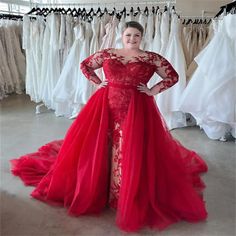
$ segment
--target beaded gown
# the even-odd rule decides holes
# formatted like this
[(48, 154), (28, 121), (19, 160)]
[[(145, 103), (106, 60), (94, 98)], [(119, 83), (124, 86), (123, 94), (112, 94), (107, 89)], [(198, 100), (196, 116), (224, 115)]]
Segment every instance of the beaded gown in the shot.
[(69, 215), (95, 214), (99, 213), (107, 206), (116, 209), (116, 223), (123, 231), (136, 231), (145, 226), (162, 229), (173, 223), (183, 220), (194, 222), (206, 219), (207, 213), (202, 195), (202, 191), (205, 186), (199, 174), (207, 171), (207, 165), (195, 152), (185, 148), (171, 136), (157, 108), (154, 98), (138, 91), (136, 86), (142, 83), (147, 84), (150, 79), (155, 72), (164, 79), (158, 83), (160, 92), (174, 85), (178, 80), (178, 75), (169, 62), (161, 56), (155, 53), (146, 51), (138, 57), (132, 57), (128, 60), (116, 54), (114, 49), (109, 48), (98, 52), (85, 59), (81, 64), (81, 70), (87, 78), (95, 83), (102, 82), (93, 70), (103, 68), (108, 85), (97, 90), (91, 97), (69, 129), (64, 140), (54, 141), (43, 146), (37, 152), (25, 155), (17, 159), (11, 160), (13, 174), (20, 177), (26, 185), (31, 185), (35, 186), (31, 196), (47, 203), (67, 207)]

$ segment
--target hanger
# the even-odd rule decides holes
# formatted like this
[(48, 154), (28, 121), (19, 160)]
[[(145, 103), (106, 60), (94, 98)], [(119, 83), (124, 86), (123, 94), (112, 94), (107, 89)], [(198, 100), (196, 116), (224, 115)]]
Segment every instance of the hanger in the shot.
[(149, 13), (149, 10), (147, 6), (146, 6), (144, 10), (144, 12), (148, 17)]
[(155, 12), (155, 8), (156, 7), (152, 6), (152, 11), (153, 15)]
[(133, 15), (134, 11), (134, 9), (135, 8), (131, 7), (130, 11)]
[(116, 15), (116, 9), (117, 8), (113, 7), (113, 11), (111, 13), (112, 16)]
[(94, 15), (94, 9), (92, 7), (88, 13), (88, 15), (91, 15), (89, 16)]
[(27, 14), (31, 14), (37, 11), (38, 8), (34, 8), (36, 7), (32, 8)]
[(108, 13), (107, 7), (104, 8), (104, 13)]
[(18, 20), (23, 20), (23, 16), (22, 15), (18, 15), (4, 14), (0, 14), (0, 20), (2, 18), (3, 19)]
[(70, 7), (66, 10), (66, 14), (71, 14), (72, 10)]
[(186, 25), (191, 24), (189, 23), (193, 23), (192, 19), (188, 19), (188, 22), (187, 20)]
[(120, 12), (123, 16), (124, 15), (125, 18), (127, 14), (126, 11), (126, 7), (124, 7), (122, 11)]
[(77, 14), (77, 9), (74, 7), (75, 8), (71, 9), (70, 13), (72, 16), (76, 16)]
[(98, 7), (96, 14), (101, 13), (102, 13), (101, 9), (102, 8)]

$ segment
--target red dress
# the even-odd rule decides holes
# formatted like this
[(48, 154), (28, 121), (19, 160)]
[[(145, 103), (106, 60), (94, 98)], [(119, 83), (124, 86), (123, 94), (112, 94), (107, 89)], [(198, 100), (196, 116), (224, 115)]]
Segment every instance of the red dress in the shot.
[(64, 140), (51, 142), (42, 147), (35, 153), (25, 155), (17, 159), (11, 160), (12, 166), (12, 173), (20, 177), (26, 185), (32, 185), (36, 187), (31, 195), (35, 198), (51, 204), (60, 205), (68, 208), (68, 213), (77, 216), (83, 214), (99, 213), (108, 205), (117, 210), (116, 222), (119, 227), (126, 231), (135, 231), (145, 226), (161, 229), (180, 220), (195, 222), (206, 219), (207, 215), (202, 194), (204, 183), (200, 180), (199, 173), (207, 171), (207, 165), (195, 152), (187, 149), (174, 139), (168, 131), (155, 103), (154, 98), (138, 91), (137, 86), (141, 82), (146, 84), (156, 71), (163, 79), (158, 85), (161, 91), (173, 86), (178, 80), (178, 75), (169, 63), (162, 56), (148, 51), (144, 56), (134, 57), (128, 61), (124, 61), (124, 58), (115, 54), (112, 49), (106, 49), (92, 55), (81, 63), (81, 68), (86, 77), (96, 83), (101, 82), (95, 73), (95, 69), (102, 67), (109, 84), (104, 88), (98, 89), (90, 99), (69, 129)]

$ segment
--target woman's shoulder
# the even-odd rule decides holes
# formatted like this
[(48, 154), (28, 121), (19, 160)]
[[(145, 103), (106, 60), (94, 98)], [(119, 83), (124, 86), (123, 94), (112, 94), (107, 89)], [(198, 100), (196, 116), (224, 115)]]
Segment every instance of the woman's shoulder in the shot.
[(148, 55), (153, 56), (161, 56), (159, 54), (153, 51), (145, 51)]
[(146, 52), (149, 56), (151, 58), (156, 60), (160, 60), (164, 58), (164, 57), (157, 53), (152, 51), (146, 51)]
[(105, 55), (109, 55), (113, 53), (114, 53), (115, 49), (113, 48), (107, 48), (103, 49), (97, 52), (101, 53)]

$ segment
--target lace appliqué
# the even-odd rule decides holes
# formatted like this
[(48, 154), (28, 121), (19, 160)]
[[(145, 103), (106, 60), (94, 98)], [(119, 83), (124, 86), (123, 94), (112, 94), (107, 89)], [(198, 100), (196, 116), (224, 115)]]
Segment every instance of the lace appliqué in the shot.
[(158, 87), (158, 93), (162, 92), (167, 89), (171, 87), (177, 83), (179, 78), (178, 74), (169, 62), (169, 61), (160, 55), (155, 53), (150, 53), (150, 62), (154, 63), (156, 67), (156, 69), (155, 71), (163, 80), (156, 84), (154, 87)]
[(108, 55), (109, 57), (109, 52), (108, 54), (109, 49), (106, 49), (95, 53), (87, 58), (80, 64), (80, 68), (87, 79), (92, 81), (97, 84), (99, 84), (102, 82), (101, 80), (94, 71), (95, 70), (101, 68), (103, 65), (104, 60)]
[(112, 133), (112, 147), (111, 166), (111, 173), (110, 182), (109, 199), (109, 203), (110, 207), (116, 209), (119, 197), (120, 188), (121, 184), (122, 171), (121, 167), (122, 157), (122, 149), (121, 151), (122, 143), (122, 131), (120, 125), (121, 124), (114, 122), (114, 127)]

